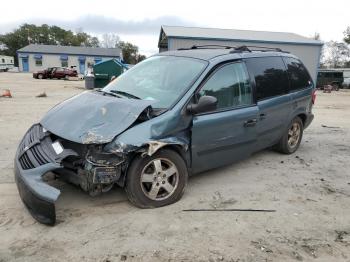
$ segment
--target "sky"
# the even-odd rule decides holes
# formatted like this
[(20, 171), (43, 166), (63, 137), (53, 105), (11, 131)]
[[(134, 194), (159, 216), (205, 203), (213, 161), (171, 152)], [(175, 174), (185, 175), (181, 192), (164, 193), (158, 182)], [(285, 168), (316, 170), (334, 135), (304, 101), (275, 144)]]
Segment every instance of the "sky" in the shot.
[(105, 33), (113, 33), (119, 35), (121, 40), (131, 42), (139, 47), (141, 53), (148, 55), (158, 52), (157, 45), (161, 25), (173, 25), (224, 28), (235, 29), (292, 32), (308, 37), (314, 36), (315, 32), (319, 33), (323, 41), (337, 40), (342, 41), (343, 33), (350, 24), (349, 14), (350, 8), (350, 0), (335, 0), (331, 1), (315, 0), (291, 0), (287, 1), (277, 0), (247, 0), (243, 1), (227, 0), (205, 1), (173, 0), (175, 1), (157, 0), (140, 1), (134, 0), (80, 0), (62, 1), (34, 0), (5, 0), (1, 2), (0, 29), (0, 34), (11, 31), (21, 24), (26, 23), (57, 25), (63, 28), (75, 31), (80, 29), (93, 35), (100, 36)]

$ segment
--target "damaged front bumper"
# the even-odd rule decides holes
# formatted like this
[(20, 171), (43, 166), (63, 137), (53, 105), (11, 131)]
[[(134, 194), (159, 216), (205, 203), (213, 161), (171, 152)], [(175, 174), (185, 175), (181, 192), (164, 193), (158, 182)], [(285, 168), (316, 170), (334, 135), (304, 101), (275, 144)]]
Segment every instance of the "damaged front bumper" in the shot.
[(22, 140), (17, 150), (14, 163), (14, 167), (15, 179), (21, 199), (33, 217), (41, 223), (49, 225), (54, 225), (56, 221), (55, 205), (54, 204), (60, 194), (59, 190), (47, 184), (43, 181), (42, 176), (46, 173), (62, 167), (60, 163), (66, 157), (70, 155), (76, 155), (76, 153), (69, 149), (63, 149), (57, 153), (52, 145), (53, 143), (48, 132), (47, 132), (39, 125), (33, 125), (28, 131)]
[(30, 170), (22, 170), (16, 158), (15, 165), (15, 179), (21, 199), (31, 214), (35, 219), (41, 223), (49, 225), (54, 225), (56, 221), (55, 202), (60, 195), (60, 191), (55, 188), (50, 186), (42, 181), (42, 176), (49, 171), (59, 168), (61, 166), (56, 164), (50, 163), (40, 167)]

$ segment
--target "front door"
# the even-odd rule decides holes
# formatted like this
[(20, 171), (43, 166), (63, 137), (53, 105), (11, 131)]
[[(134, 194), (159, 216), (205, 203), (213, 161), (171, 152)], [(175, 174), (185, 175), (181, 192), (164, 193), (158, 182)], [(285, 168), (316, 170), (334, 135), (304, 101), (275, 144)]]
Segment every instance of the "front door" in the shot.
[(22, 64), (23, 72), (28, 72), (29, 70), (28, 58), (22, 58)]
[(79, 70), (80, 74), (83, 74), (84, 76), (85, 72), (85, 61), (79, 61)]
[(256, 126), (258, 111), (258, 107), (253, 103), (251, 86), (245, 66), (241, 61), (224, 65), (215, 70), (206, 82), (202, 86), (197, 94), (197, 98), (204, 95), (217, 97), (218, 102), (217, 109), (213, 112), (202, 113), (193, 117), (192, 136), (192, 142), (191, 146), (192, 152), (192, 168), (194, 173), (199, 172), (231, 163), (248, 156), (254, 149), (257, 137), (256, 132)]

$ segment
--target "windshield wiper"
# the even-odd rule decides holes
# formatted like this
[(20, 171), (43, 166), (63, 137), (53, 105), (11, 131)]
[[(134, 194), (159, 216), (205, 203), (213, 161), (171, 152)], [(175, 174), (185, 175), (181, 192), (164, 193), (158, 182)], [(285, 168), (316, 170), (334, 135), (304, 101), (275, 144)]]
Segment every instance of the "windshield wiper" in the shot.
[(110, 90), (111, 93), (122, 95), (127, 97), (137, 99), (142, 99), (134, 95), (123, 91), (117, 90)]
[(121, 98), (121, 96), (119, 96), (113, 92), (108, 92), (101, 89), (95, 91), (100, 92), (104, 94), (104, 95), (107, 94), (112, 96)]

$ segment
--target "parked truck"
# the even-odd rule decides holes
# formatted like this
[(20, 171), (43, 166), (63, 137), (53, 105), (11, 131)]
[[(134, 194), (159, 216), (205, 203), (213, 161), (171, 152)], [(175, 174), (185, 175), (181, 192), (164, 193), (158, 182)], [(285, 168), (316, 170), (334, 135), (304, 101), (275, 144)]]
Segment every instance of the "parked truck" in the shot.
[(317, 87), (323, 90), (324, 86), (330, 85), (337, 89), (341, 88), (344, 80), (343, 73), (344, 72), (332, 69), (321, 69), (318, 71), (317, 80)]
[(14, 66), (14, 57), (10, 56), (8, 56), (0, 55), (0, 72), (7, 72), (10, 68), (11, 70)]

